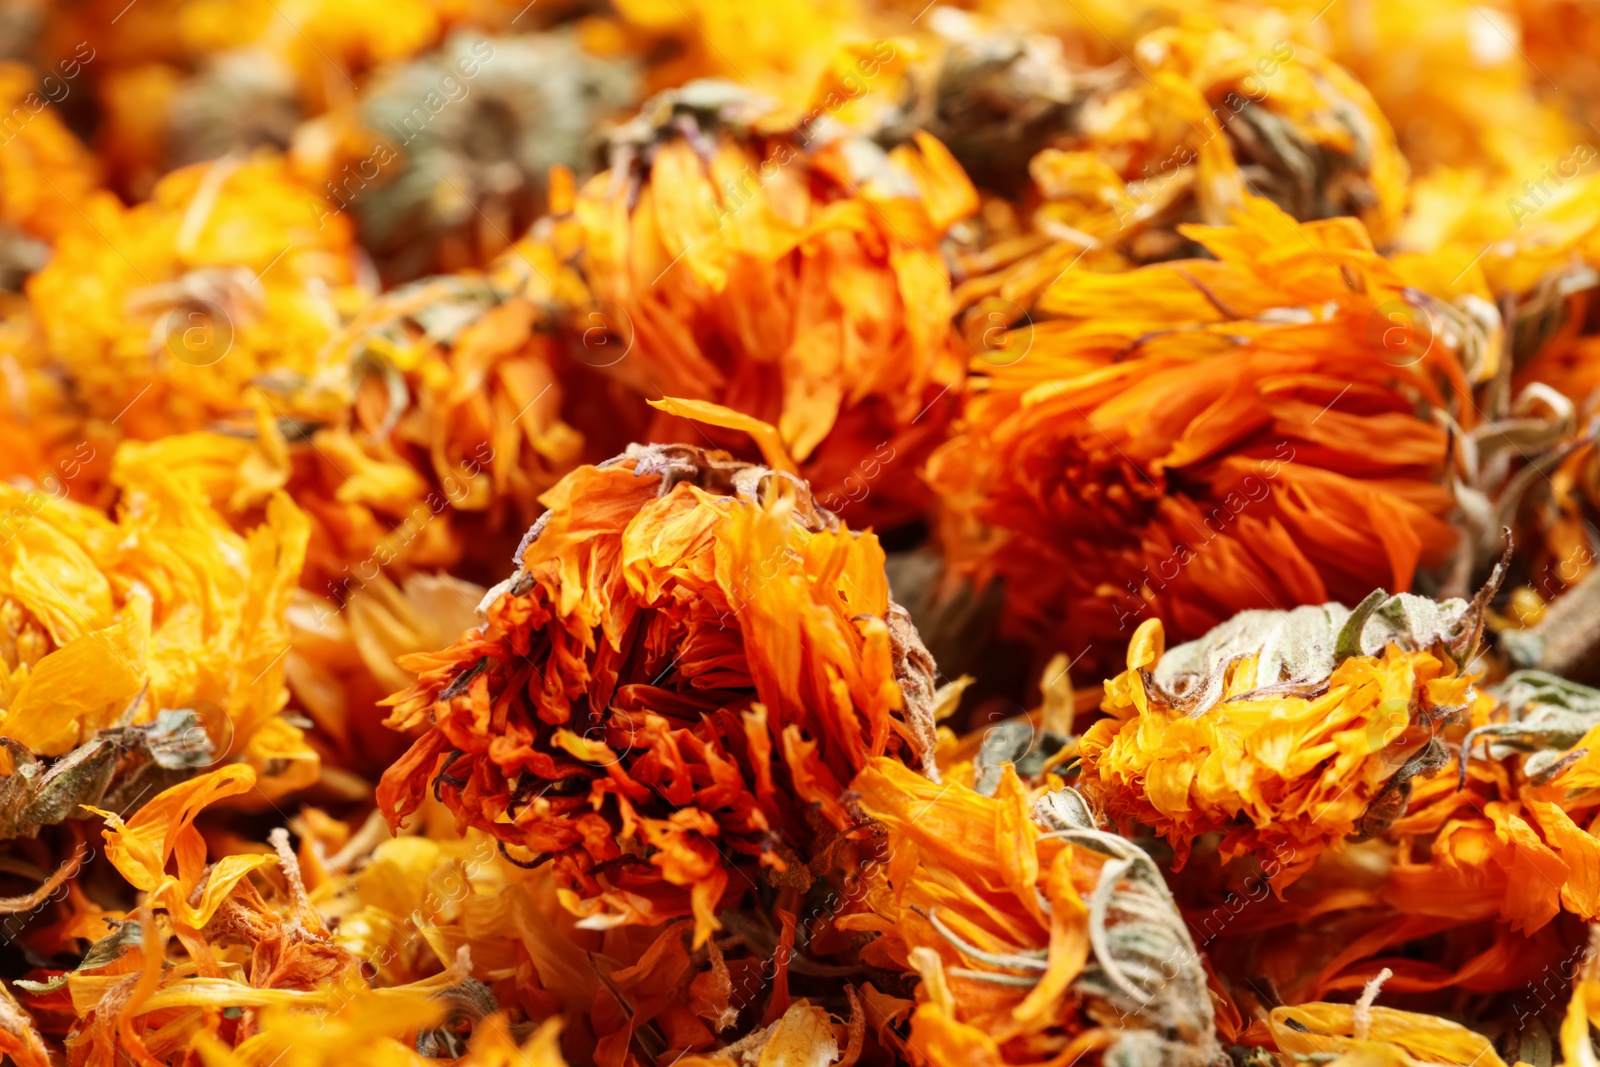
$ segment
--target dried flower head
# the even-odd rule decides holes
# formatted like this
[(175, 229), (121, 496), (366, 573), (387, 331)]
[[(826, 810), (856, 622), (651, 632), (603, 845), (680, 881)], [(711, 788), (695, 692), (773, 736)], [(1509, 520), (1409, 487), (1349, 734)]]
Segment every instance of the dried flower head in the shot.
[(1027, 344), (994, 349), (956, 435), (931, 458), (928, 477), (945, 499), (945, 541), (956, 565), (974, 577), (1004, 579), (1010, 631), (1045, 649), (1087, 655), (1082, 669), (1113, 669), (1114, 653), (1143, 618), (1158, 615), (1175, 637), (1193, 638), (1241, 610), (1359, 599), (1378, 584), (1405, 591), (1420, 567), (1442, 562), (1456, 543), (1446, 471), (1449, 437), (1427, 412), (1464, 407), (1465, 378), (1456, 354), (1479, 336), (1466, 326), (1411, 332), (1383, 316), (1438, 303), (1406, 286), (1353, 219), (1298, 224), (1264, 200), (1250, 199), (1228, 227), (1185, 227), (1218, 258), (1170, 263), (1119, 274), (1066, 271), (1039, 302), (1059, 319), (1013, 329)]
[[(594, 178), (538, 227), (520, 259), (541, 268), (529, 274), (529, 293), (538, 300), (564, 279), (542, 265), (553, 261), (577, 272), (585, 293), (566, 310), (585, 325), (579, 358), (640, 397), (674, 396), (716, 402), (777, 426), (783, 445), (826, 506), (854, 520), (888, 524), (917, 516), (927, 503), (927, 490), (914, 473), (945, 430), (964, 377), (965, 355), (950, 327), (949, 276), (938, 245), (953, 223), (976, 206), (974, 190), (948, 152), (927, 134), (888, 153), (869, 140), (843, 131), (820, 106), (807, 117), (786, 112), (730, 83), (700, 81), (654, 98), (613, 139), (610, 170)], [(635, 439), (699, 439), (683, 417), (659, 415)], [(884, 55), (868, 53), (862, 61), (877, 70), (895, 62), (894, 47), (884, 42)], [(721, 447), (742, 447), (745, 441), (714, 428), (704, 431)]]
[(1481, 699), (1465, 670), (1481, 633), (1482, 600), (1436, 602), (1409, 595), (1390, 597), (1379, 590), (1353, 611), (1336, 604), (1282, 611), (1246, 611), (1198, 640), (1164, 652), (1162, 623), (1154, 619), (1142, 625), (1128, 648), (1127, 671), (1107, 684), (1104, 709), (1110, 717), (1092, 725), (1080, 742), (1084, 786), (1113, 816), (1147, 823), (1173, 844), (1180, 867), (1200, 834), (1221, 830), (1224, 859), (1255, 850), (1279, 856), (1285, 881), (1304, 873), (1322, 850), (1347, 838), (1380, 835), (1405, 812), (1413, 778), (1431, 776), (1449, 760), (1437, 735)]
[(549, 510), (523, 540), (517, 573), (484, 598), (484, 624), (446, 649), (402, 661), (420, 675), (417, 685), (393, 698), (395, 727), (425, 730), (407, 755), (386, 772), (378, 797), (394, 823), (413, 813), (431, 788), (464, 822), (493, 834), (528, 862), (554, 861), (566, 904), (597, 927), (694, 915), (697, 947), (719, 926), (714, 914), (757, 871), (801, 880), (811, 843), (854, 822), (838, 797), (856, 769), (873, 756), (890, 755), (931, 770), (933, 666), (903, 611), (889, 599), (878, 541), (843, 527), (795, 477), (692, 446), (637, 446), (605, 465), (579, 468), (543, 497)]
[(1217, 1044), (1204, 964), (1153, 860), (1134, 844), (1098, 828), (1083, 798), (1068, 788), (1031, 797), (1009, 767), (1004, 768), (993, 798), (954, 783), (940, 785), (889, 761), (875, 760), (851, 784), (853, 798), (887, 833), (887, 858), (864, 871), (866, 909), (841, 921), (846, 928), (880, 934), (862, 953), (873, 965), (914, 971), (922, 978), (906, 1051), (919, 1061), (986, 1064), (1029, 1063), (1099, 1051), (1105, 1064), (1121, 1066), (1206, 1067), (1225, 1061)]
[(567, 365), (539, 307), (509, 290), (506, 278), (465, 273), (425, 279), (390, 291), (364, 305), (348, 324), (327, 339), (314, 377), (280, 376), (279, 418), (255, 430), (267, 457), (284, 466), (283, 476), (312, 519), (314, 534), (305, 585), (317, 594), (342, 604), (381, 568), (391, 575), (456, 567), (462, 560), (466, 537), (503, 537), (507, 551), (542, 509), (536, 499), (583, 458), (584, 436), (563, 420)]
[[(37, 756), (61, 757), (106, 730), (160, 721), (161, 713), (188, 710), (200, 718), (211, 749), (208, 761), (243, 758), (258, 766), (279, 792), (314, 779), (318, 764), (296, 728), (278, 716), (285, 703), (282, 657), (288, 646), (287, 606), (304, 554), (306, 522), (286, 495), (271, 496), (260, 520), (240, 535), (210, 506), (198, 485), (139, 445), (126, 445), (118, 454), (110, 481), (119, 494), (117, 516), (36, 491), (1, 486), (0, 552), (0, 733)], [(214, 438), (200, 435), (163, 442), (167, 449), (215, 450)], [(66, 799), (65, 808), (96, 793)], [(111, 748), (98, 757), (116, 762)]]
[(126, 209), (109, 194), (97, 194), (72, 215), (48, 266), (31, 278), (26, 289), (49, 355), (70, 378), (88, 415), (115, 422), (125, 435), (145, 440), (207, 426), (210, 420), (250, 411), (242, 395), (259, 375), (313, 373), (321, 349), (341, 320), (340, 301), (351, 299), (354, 264), (349, 222), (335, 217), (321, 225), (308, 207), (309, 189), (291, 177), (282, 160), (265, 155), (245, 162), (229, 159), (172, 172), (158, 184), (150, 202)]
[(558, 166), (585, 175), (592, 174), (599, 147), (596, 132), (610, 115), (633, 99), (633, 76), (628, 64), (591, 55), (571, 31), (548, 34), (488, 39), (466, 33), (454, 34), (439, 51), (381, 75), (371, 86), (362, 107), (364, 123), (392, 148), (345, 170), (330, 184), (351, 199), (360, 219), (363, 244), (376, 254), (387, 276), (406, 280), (432, 270), (454, 270), (483, 265), (510, 245), (545, 207), (547, 175)]

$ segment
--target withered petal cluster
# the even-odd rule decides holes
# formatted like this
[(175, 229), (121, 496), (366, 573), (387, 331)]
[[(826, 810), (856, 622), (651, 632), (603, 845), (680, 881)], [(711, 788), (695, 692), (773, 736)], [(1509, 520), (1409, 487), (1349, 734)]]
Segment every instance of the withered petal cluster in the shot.
[(547, 510), (522, 541), (517, 572), (486, 594), (480, 626), (446, 649), (404, 660), (419, 682), (391, 699), (396, 729), (426, 728), (408, 753), (386, 771), (377, 798), (393, 823), (416, 811), (431, 789), (461, 821), (510, 844), (513, 862), (553, 862), (557, 879), (593, 925), (695, 917), (695, 948), (719, 928), (715, 912), (755, 877), (805, 882), (815, 850), (855, 823), (839, 798), (857, 770), (876, 757), (895, 757), (934, 775), (934, 666), (907, 615), (889, 596), (880, 544), (816, 505), (807, 486), (794, 476), (694, 446), (635, 446), (609, 462), (576, 470), (544, 496)]

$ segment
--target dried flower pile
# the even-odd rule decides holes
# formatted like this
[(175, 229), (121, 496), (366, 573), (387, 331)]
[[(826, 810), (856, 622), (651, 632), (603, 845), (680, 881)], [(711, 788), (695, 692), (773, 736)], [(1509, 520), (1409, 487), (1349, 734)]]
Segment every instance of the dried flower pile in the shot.
[(1600, 119), (1599, 16), (1579, 0), (1127, 3), (651, 0), (22, 0), (0, 10), (0, 1059), (24, 1067), (423, 1067), (1554, 1067), (1600, 1060)]

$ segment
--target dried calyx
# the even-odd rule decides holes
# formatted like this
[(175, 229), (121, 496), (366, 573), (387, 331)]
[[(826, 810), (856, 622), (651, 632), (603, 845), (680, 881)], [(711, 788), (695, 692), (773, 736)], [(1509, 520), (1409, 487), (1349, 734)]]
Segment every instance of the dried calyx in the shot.
[(1472, 730), (1462, 742), (1461, 783), (1465, 785), (1469, 761), (1479, 740), (1488, 740), (1487, 756), (1498, 761), (1517, 753), (1527, 753), (1522, 772), (1536, 785), (1548, 782), (1588, 751), (1577, 747), (1590, 730), (1600, 724), (1600, 691), (1542, 671), (1516, 671), (1491, 690), (1508, 711), (1508, 721), (1488, 724)]
[(1307, 695), (1325, 689), (1329, 677), (1340, 662), (1357, 655), (1377, 656), (1392, 644), (1404, 651), (1422, 651), (1440, 644), (1459, 665), (1475, 656), (1483, 629), (1483, 610), (1504, 575), (1504, 561), (1472, 601), (1454, 598), (1442, 602), (1411, 594), (1390, 595), (1378, 588), (1353, 609), (1334, 603), (1281, 610), (1253, 610), (1240, 613), (1201, 638), (1166, 651), (1152, 675), (1153, 683), (1191, 716), (1200, 716), (1220, 702), (1228, 667), (1247, 656), (1257, 656), (1255, 695)]
[(58, 824), (68, 818), (79, 817), (79, 806), (85, 804), (131, 814), (141, 802), (190, 777), (194, 770), (216, 762), (214, 746), (199, 715), (191, 709), (162, 710), (151, 723), (105, 730), (58, 759), (46, 763), (12, 738), (0, 737), (0, 744), (10, 756), (14, 772), (0, 780), (0, 840), (36, 836), (42, 826)]
[(1110, 1067), (1208, 1067), (1229, 1062), (1215, 1039), (1214, 1012), (1202, 958), (1157, 865), (1141, 847), (1126, 839), (1099, 829), (1089, 805), (1075, 789), (1065, 788), (1040, 798), (1032, 809), (1034, 819), (1054, 837), (1110, 856), (1087, 903), (1092, 962), (1074, 984), (1078, 992), (1090, 1001), (1090, 1015), (1119, 1034), (1102, 1061)]
[[(1113, 1067), (1209, 1067), (1230, 1062), (1215, 1040), (1214, 1013), (1201, 956), (1157, 866), (1147, 853), (1131, 841), (1099, 829), (1089, 805), (1075, 789), (1066, 788), (1041, 796), (1032, 807), (1033, 820), (1046, 831), (1043, 839), (1058, 839), (1111, 857), (1101, 868), (1096, 886), (1085, 902), (1092, 959), (1072, 985), (1086, 1003), (1089, 1015), (1116, 1035), (1103, 1060)], [(1000, 970), (949, 968), (949, 975), (1031, 989), (1048, 969), (1048, 949), (989, 952), (967, 942), (930, 910), (924, 916), (962, 955)], [(1049, 912), (1051, 905), (1041, 896), (1039, 904)]]
[(1079, 136), (1079, 112), (1092, 91), (1122, 82), (1133, 73), (1123, 63), (1101, 71), (1077, 72), (1066, 62), (1059, 39), (1045, 34), (1025, 34), (1006, 29), (982, 30), (971, 17), (954, 9), (938, 8), (930, 14), (930, 23), (950, 42), (935, 64), (913, 70), (905, 101), (877, 135), (882, 144), (908, 142), (917, 130), (924, 130), (946, 145), (977, 184), (1018, 195), (1026, 190), (1029, 160), (1042, 148)]
[(634, 167), (648, 167), (656, 149), (678, 137), (684, 137), (705, 158), (712, 154), (718, 132), (726, 130), (737, 136), (748, 135), (776, 106), (774, 102), (733, 82), (717, 79), (700, 79), (660, 93), (645, 102), (636, 117), (616, 128), (610, 139), (610, 168), (618, 181), (626, 177), (638, 178)]

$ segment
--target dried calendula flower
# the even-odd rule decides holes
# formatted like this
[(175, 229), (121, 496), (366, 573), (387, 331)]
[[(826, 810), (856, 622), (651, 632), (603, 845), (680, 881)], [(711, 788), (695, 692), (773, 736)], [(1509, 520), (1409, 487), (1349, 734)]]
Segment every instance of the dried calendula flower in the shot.
[[(1073, 269), (1059, 276), (1039, 300), (1056, 320), (1020, 324), (973, 367), (981, 372), (958, 432), (929, 460), (928, 478), (943, 496), (944, 541), (957, 571), (1006, 581), (1007, 629), (1044, 649), (1087, 655), (1080, 669), (1114, 669), (1115, 653), (1142, 618), (1159, 615), (1175, 638), (1192, 638), (1244, 609), (1357, 600), (1378, 584), (1405, 592), (1419, 568), (1443, 562), (1457, 542), (1448, 479), (1449, 436), (1429, 412), (1471, 416), (1459, 354), (1477, 335), (1464, 326), (1452, 334), (1441, 304), (1407, 286), (1350, 218), (1299, 224), (1265, 200), (1250, 198), (1228, 227), (1183, 227), (1217, 257), (1156, 265), (1114, 275)], [(1427, 336), (1389, 329), (1388, 310), (1430, 307), (1441, 325)]]
[[(485, 264), (524, 231), (545, 205), (547, 176), (556, 166), (591, 175), (600, 145), (597, 133), (609, 115), (634, 99), (633, 74), (627, 62), (591, 55), (572, 31), (489, 39), (459, 31), (437, 52), (378, 76), (361, 105), (365, 124), (390, 147), (331, 178), (334, 204), (352, 203), (360, 220), (363, 244), (377, 255), (386, 276), (406, 279), (431, 270), (456, 270)], [(433, 112), (424, 102), (443, 85), (450, 103)]]
[[(484, 947), (487, 969), (499, 969), (526, 944), (541, 949), (535, 934), (525, 943), (516, 931), (532, 909), (514, 893), (478, 897), (488, 908), (464, 906), (462, 888), (429, 877), (476, 878), (497, 859), (492, 845), (435, 850), (431, 855), (469, 859), (466, 868), (421, 869), (429, 854), (374, 865), (360, 876), (368, 908), (352, 914), (327, 892), (329, 867), (353, 861), (343, 853), (328, 858), (303, 842), (297, 855), (284, 828), (271, 830), (266, 848), (253, 842), (207, 862), (207, 841), (193, 823), (207, 808), (252, 789), (255, 778), (248, 766), (220, 769), (163, 792), (127, 822), (106, 810), (106, 857), (143, 897), (137, 916), (91, 947), (78, 968), (21, 987), (42, 996), (64, 987), (82, 1023), (65, 1041), (76, 1063), (108, 1062), (118, 1052), (140, 1063), (185, 1062), (185, 1050), (199, 1048), (203, 1063), (230, 1064), (346, 1062), (358, 1043), (361, 1062), (423, 1065), (471, 1035), (466, 1063), (513, 1065), (517, 1048), (546, 1057), (531, 1062), (560, 1065), (555, 1039), (559, 1018), (541, 1026), (508, 1023), (495, 996), (473, 974), (472, 950)], [(485, 918), (466, 939), (460, 927), (439, 922), (441, 901), (445, 909)], [(364, 936), (370, 923), (383, 916), (407, 935), (376, 943)], [(410, 977), (398, 953), (409, 941), (420, 947), (424, 973)], [(404, 842), (390, 842), (392, 852), (405, 853)], [(386, 912), (385, 905), (414, 911)]]
[(945, 40), (931, 57), (919, 56), (906, 72), (906, 85), (897, 106), (882, 117), (881, 140), (897, 143), (910, 140), (922, 129), (944, 143), (976, 185), (1015, 197), (1027, 191), (1029, 161), (1044, 146), (1073, 142), (1081, 138), (1084, 113), (1096, 91), (1125, 82), (1132, 73), (1122, 64), (1099, 70), (1085, 70), (1067, 60), (1061, 39), (1048, 34), (1019, 32), (1013, 27), (992, 24), (958, 9), (941, 5), (929, 10), (926, 25)]
[[(1390, 240), (1405, 205), (1408, 169), (1387, 119), (1362, 83), (1302, 41), (1290, 41), (1276, 13), (1264, 12), (1239, 20), (1189, 19), (1146, 36), (1134, 46), (1134, 60), (1144, 77), (1132, 81), (1131, 92), (1155, 118), (1155, 143), (1123, 139), (1116, 122), (1142, 110), (1128, 101), (1109, 101), (1094, 136), (1106, 158), (1131, 151), (1159, 161), (1128, 189), (1129, 209), (1143, 213), (1174, 198), (1163, 186), (1173, 182), (1187, 189), (1202, 220), (1215, 223), (1249, 195), (1265, 196), (1302, 221), (1345, 215), (1359, 217), (1379, 244)], [(1164, 157), (1162, 134), (1176, 142)]]
[[(1251, 13), (1222, 24), (1200, 14), (1147, 34), (1105, 68), (1081, 70), (1059, 58), (1041, 63), (1043, 43), (1027, 43), (1010, 79), (990, 77), (1001, 87), (1020, 77), (1043, 84), (1019, 115), (1052, 124), (1005, 145), (1007, 155), (1032, 145), (1033, 153), (1010, 167), (1010, 181), (1025, 175), (1040, 203), (1015, 234), (1009, 225), (992, 225), (966, 263), (975, 275), (958, 292), (958, 304), (992, 294), (1020, 306), (1065, 269), (1113, 269), (1195, 255), (1194, 239), (1180, 230), (1182, 223), (1220, 225), (1251, 196), (1264, 197), (1301, 222), (1346, 215), (1359, 218), (1380, 244), (1392, 237), (1405, 204), (1407, 169), (1385, 117), (1358, 81), (1303, 42), (1289, 40), (1276, 13)], [(975, 97), (967, 108), (993, 107), (998, 94), (982, 81), (964, 91)], [(983, 218), (1005, 224), (1022, 202), (995, 205)], [(994, 188), (992, 151), (973, 174)], [(1014, 34), (992, 33), (990, 50), (1005, 56), (1003, 42)], [(959, 94), (945, 106), (961, 113)]]
[[(69, 5), (75, 25), (57, 29), (69, 41), (85, 35), (99, 47), (89, 76), (101, 78), (97, 146), (122, 193), (134, 200), (145, 200), (153, 184), (170, 169), (264, 147), (280, 150), (306, 142), (318, 149), (326, 131), (319, 119), (328, 111), (341, 118), (355, 110), (355, 98), (373, 75), (438, 45), (447, 32), (505, 24), (519, 9), (498, 0), (309, 0), (280, 11), (254, 0), (145, 1), (127, 12), (97, 1)], [(421, 86), (412, 100), (431, 116), (465, 98), (478, 71), (439, 69), (432, 84)], [(360, 151), (343, 175), (319, 178), (316, 184), (353, 179), (358, 188), (372, 182), (375, 156), (372, 133), (362, 133)], [(116, 19), (114, 40), (95, 31)], [(528, 30), (537, 14), (517, 23)], [(384, 164), (393, 163), (397, 152), (383, 155)]]
[[(1360, 84), (1300, 38), (1291, 38), (1279, 13), (1230, 10), (1226, 18), (1196, 13), (1133, 40), (1106, 66), (1085, 68), (1060, 57), (1058, 40), (1020, 35), (1012, 28), (982, 31), (939, 9), (958, 41), (945, 60), (950, 76), (974, 79), (970, 85), (940, 83), (939, 103), (951, 112), (953, 150), (983, 188), (1008, 191), (1007, 198), (990, 197), (962, 240), (955, 297), (968, 338), (980, 338), (984, 361), (1005, 367), (1027, 343), (1013, 338), (1006, 353), (996, 341), (1007, 326), (1036, 325), (1055, 314), (1038, 300), (1067, 272), (1121, 272), (1137, 265), (1195, 257), (1206, 244), (1184, 228), (1196, 224), (1222, 226), (1253, 197), (1267, 200), (1299, 222), (1350, 216), (1360, 220), (1381, 248), (1391, 239), (1405, 205), (1407, 169), (1386, 119)], [(1020, 136), (968, 163), (962, 118), (976, 128), (979, 145), (1021, 120)], [(1009, 92), (1034, 83), (1040, 87), (1019, 106), (1005, 106)], [(1020, 175), (1032, 187), (1027, 198), (1009, 191)], [(1149, 12), (1139, 25), (1168, 21), (1173, 12)], [(1020, 153), (1023, 159), (995, 173), (996, 163)]]
[(212, 420), (250, 410), (243, 394), (261, 374), (312, 374), (322, 348), (342, 321), (342, 304), (354, 301), (355, 258), (349, 220), (339, 216), (319, 221), (308, 205), (311, 188), (292, 177), (281, 159), (263, 155), (246, 161), (226, 159), (173, 172), (158, 183), (150, 201), (128, 209), (107, 192), (90, 197), (64, 228), (48, 266), (28, 280), (27, 293), (50, 357), (66, 372), (87, 415), (112, 422), (127, 436), (147, 440), (204, 427)]
[(1385, 988), (1399, 994), (1426, 996), (1454, 991), (1513, 994), (1504, 1006), (1519, 1027), (1542, 1007), (1519, 995), (1572, 961), (1571, 937), (1578, 922), (1600, 919), (1600, 882), (1594, 877), (1597, 843), (1591, 831), (1600, 799), (1583, 723), (1593, 726), (1594, 691), (1523, 673), (1483, 693), (1469, 708), (1470, 723), (1450, 729), (1449, 740), (1472, 752), (1463, 777), (1448, 765), (1430, 778), (1412, 778), (1405, 808), (1376, 839), (1321, 855), (1310, 871), (1286, 888), (1278, 873), (1306, 849), (1288, 838), (1277, 839), (1255, 869), (1235, 864), (1231, 872), (1249, 871), (1240, 881), (1208, 851), (1198, 851), (1184, 870), (1185, 900), (1219, 971), (1241, 982), (1265, 975), (1289, 1003), (1354, 991), (1385, 966), (1394, 971)]
[(483, 589), (440, 570), (499, 579), (502, 561), (542, 509), (536, 498), (583, 459), (611, 454), (583, 453), (586, 437), (562, 419), (569, 386), (582, 397), (569, 405), (581, 411), (605, 404), (605, 392), (585, 392), (592, 380), (572, 382), (558, 336), (543, 328), (550, 319), (503, 277), (465, 273), (427, 279), (374, 298), (325, 341), (310, 372), (283, 367), (253, 379), (247, 416), (225, 424), (229, 436), (202, 455), (169, 437), (144, 447), (161, 462), (193, 472), (219, 508), (238, 522), (248, 520), (263, 500), (281, 487), (298, 503), (310, 527), (299, 591), (289, 616), (294, 649), (285, 663), (295, 697), (321, 728), (317, 739), (345, 770), (376, 775), (405, 741), (382, 727), (376, 700), (408, 684), (409, 676), (393, 667), (393, 655), (439, 648), (468, 626)]
[[(0, 485), (0, 733), (39, 757), (65, 756), (104, 730), (159, 721), (162, 712), (188, 710), (201, 720), (211, 756), (173, 754), (172, 767), (241, 757), (259, 767), (270, 791), (306, 784), (316, 776), (316, 759), (295, 727), (279, 716), (286, 700), (282, 661), (289, 639), (285, 614), (304, 554), (306, 524), (292, 502), (281, 493), (268, 497), (259, 519), (239, 534), (216, 512), (192, 477), (154, 461), (141, 445), (119, 449), (109, 481), (118, 492), (117, 515), (43, 494)], [(76, 758), (97, 765), (134, 741), (123, 738), (91, 758), (80, 748)], [(207, 435), (169, 442), (205, 450)], [(15, 771), (30, 774), (28, 760)]]
[(1405, 811), (1413, 777), (1434, 775), (1449, 759), (1437, 735), (1481, 699), (1466, 669), (1481, 633), (1484, 598), (1438, 602), (1407, 594), (1391, 597), (1378, 590), (1353, 611), (1340, 605), (1243, 613), (1197, 640), (1164, 652), (1163, 625), (1155, 619), (1141, 625), (1127, 651), (1128, 671), (1107, 683), (1103, 707), (1109, 717), (1091, 726), (1080, 742), (1083, 787), (1113, 814), (1150, 825), (1173, 845), (1181, 867), (1196, 836), (1221, 830), (1224, 859), (1259, 850), (1284, 857), (1279, 877), (1288, 882), (1303, 873), (1323, 850), (1348, 838), (1381, 834)]
[(390, 291), (364, 305), (346, 326), (329, 337), (315, 375), (280, 374), (268, 383), (292, 426), (281, 416), (253, 432), (267, 457), (281, 454), (291, 491), (310, 515), (313, 531), (304, 585), (316, 594), (343, 604), (381, 569), (396, 578), (417, 569), (455, 568), (468, 545), (499, 536), (508, 552), (542, 509), (536, 499), (584, 458), (585, 435), (564, 421), (570, 386), (570, 365), (549, 317), (506, 276), (465, 273), (428, 278)]
[[(953, 224), (977, 206), (971, 184), (945, 148), (925, 133), (889, 152), (841, 127), (819, 108), (809, 115), (787, 112), (731, 83), (703, 81), (655, 97), (613, 138), (610, 168), (556, 207), (506, 265), (528, 274), (529, 296), (563, 305), (583, 342), (573, 355), (642, 399), (666, 395), (719, 403), (776, 426), (784, 446), (825, 505), (858, 522), (890, 523), (916, 517), (927, 505), (928, 491), (914, 473), (947, 427), (962, 385), (967, 354), (951, 328), (950, 277), (938, 246)], [(639, 421), (636, 440), (700, 439), (683, 415), (670, 409), (652, 420), (640, 401), (616, 417)], [(720, 447), (744, 447), (744, 441), (714, 428), (702, 429)], [(577, 296), (557, 290), (575, 270), (583, 288)], [(876, 68), (893, 62), (893, 49), (884, 57), (868, 57)]]
[(195, 57), (192, 71), (161, 62), (124, 66), (107, 64), (101, 92), (102, 110), (96, 145), (117, 190), (134, 202), (145, 199), (162, 176), (176, 168), (234, 155), (244, 156), (260, 148), (287, 150), (302, 115), (292, 71), (272, 50), (246, 45)]
[[(1359, 78), (1392, 122), (1403, 151), (1425, 184), (1434, 177), (1446, 183), (1470, 182), (1485, 174), (1516, 175), (1517, 186), (1536, 172), (1529, 162), (1559, 159), (1586, 135), (1569, 101), (1556, 101), (1588, 74), (1559, 68), (1538, 47), (1556, 33), (1571, 44), (1582, 40), (1581, 32), (1557, 15), (1564, 3), (1538, 0), (1490, 10), (1465, 0), (1400, 0), (1367, 17), (1355, 11), (1302, 9), (1301, 18), (1314, 22), (1322, 48)], [(1500, 211), (1505, 214), (1504, 199), (1489, 197)]]
[(466, 823), (492, 833), (526, 862), (555, 861), (565, 903), (594, 927), (694, 915), (697, 947), (717, 928), (717, 907), (738, 897), (756, 868), (804, 881), (803, 859), (814, 840), (855, 822), (838, 797), (856, 769), (874, 756), (890, 755), (932, 771), (934, 667), (904, 612), (890, 600), (877, 539), (851, 530), (816, 505), (803, 481), (694, 446), (635, 446), (606, 465), (578, 468), (542, 498), (549, 509), (523, 540), (518, 571), (484, 598), (483, 624), (446, 649), (401, 661), (420, 675), (417, 685), (391, 698), (396, 728), (425, 730), (410, 751), (384, 775), (378, 799), (395, 824), (417, 809), (430, 788)]
[[(1592, 873), (1596, 850), (1595, 839), (1586, 828), (1595, 818), (1595, 800), (1591, 789), (1567, 790), (1562, 776), (1546, 787), (1528, 783), (1508, 765), (1473, 763), (1464, 789), (1450, 772), (1416, 785), (1405, 815), (1394, 822), (1387, 835), (1399, 845), (1382, 887), (1382, 902), (1404, 915), (1423, 917), (1418, 923), (1467, 923), (1491, 918), (1530, 935), (1553, 924), (1558, 937), (1564, 912), (1589, 921), (1600, 919), (1600, 887)], [(1524, 943), (1499, 950), (1537, 959), (1537, 951)], [(1572, 765), (1569, 780), (1577, 787), (1593, 769)]]
[(940, 785), (889, 761), (875, 760), (852, 783), (853, 798), (888, 834), (887, 859), (862, 872), (869, 885), (862, 912), (844, 917), (841, 926), (882, 935), (863, 950), (870, 965), (914, 971), (922, 977), (907, 1046), (916, 1062), (981, 1064), (1034, 1063), (1100, 1051), (1102, 1062), (1119, 1066), (1207, 1067), (1227, 1061), (1215, 1039), (1213, 1011), (1204, 964), (1154, 862), (1135, 844), (1098, 829), (1084, 800), (1069, 788), (1041, 795), (1035, 802), (1007, 765), (992, 798), (955, 783)]
[[(254, 846), (207, 862), (207, 843), (193, 823), (208, 806), (251, 789), (255, 778), (247, 767), (226, 767), (167, 791), (127, 822), (106, 811), (106, 853), (112, 864), (143, 897), (136, 919), (94, 946), (76, 970), (26, 987), (46, 994), (63, 984), (83, 1024), (66, 1039), (78, 1062), (105, 1062), (118, 1051), (141, 1063), (161, 1063), (197, 1044), (221, 1055), (230, 1047), (251, 1063), (263, 1048), (280, 1052), (285, 1035), (306, 1042), (305, 1024), (313, 1024), (303, 1055), (325, 1050), (324, 1042), (337, 1044), (351, 1021), (368, 1014), (355, 1004), (386, 1003), (388, 1025), (368, 1030), (369, 1038), (394, 1037), (425, 1030), (448, 1011), (450, 991), (472, 984), (470, 953), (463, 949), (421, 981), (373, 989), (363, 960), (333, 940), (330, 929), (309, 898), (300, 862), (283, 828), (269, 832), (269, 847)], [(264, 1026), (259, 1018), (263, 1009), (281, 1009), (278, 1026)]]

